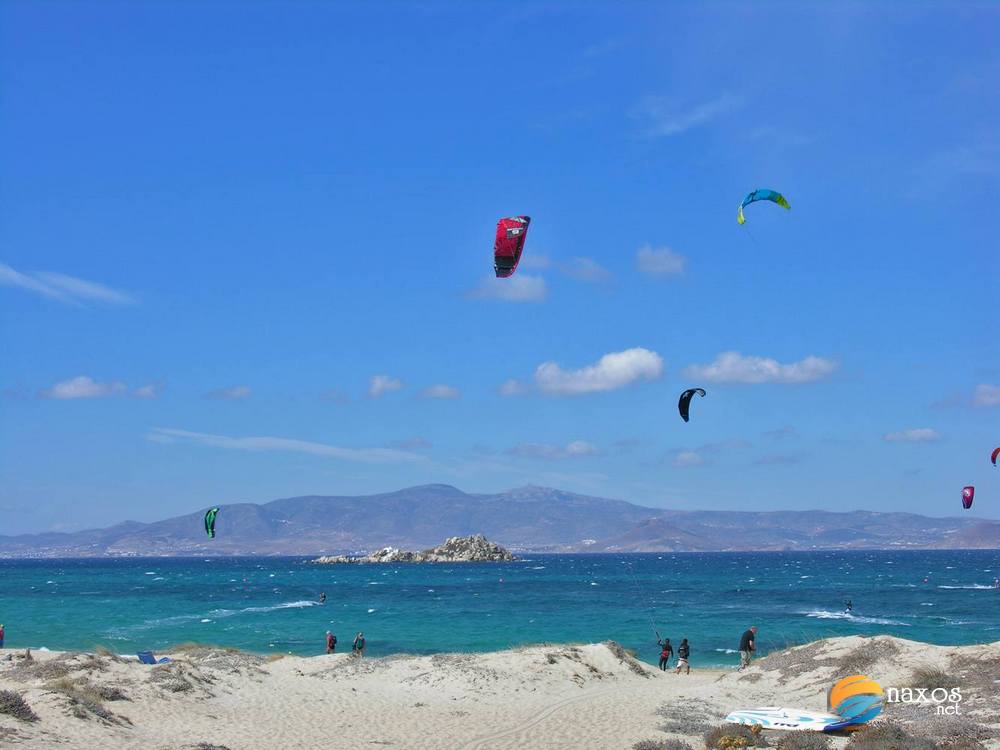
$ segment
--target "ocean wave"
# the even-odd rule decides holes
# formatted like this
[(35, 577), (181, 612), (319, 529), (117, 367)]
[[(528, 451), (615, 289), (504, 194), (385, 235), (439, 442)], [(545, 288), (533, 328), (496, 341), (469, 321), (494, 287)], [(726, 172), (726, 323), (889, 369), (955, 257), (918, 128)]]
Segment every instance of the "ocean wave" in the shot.
[(882, 618), (860, 616), (842, 611), (813, 610), (809, 612), (801, 613), (808, 617), (823, 619), (843, 619), (858, 623), (888, 625), (905, 626), (909, 627), (908, 623)]
[(715, 648), (714, 651), (722, 653), (730, 654), (734, 654), (737, 653), (737, 650), (726, 648)]
[(990, 590), (996, 588), (990, 585), (974, 584), (972, 585), (938, 585), (937, 588), (944, 589), (952, 589), (975, 590)]
[(314, 600), (298, 600), (291, 602), (287, 602), (271, 606), (261, 607), (249, 607), (238, 611), (241, 612), (249, 612), (256, 613), (276, 611), (284, 609), (292, 609), (319, 606), (319, 602)]

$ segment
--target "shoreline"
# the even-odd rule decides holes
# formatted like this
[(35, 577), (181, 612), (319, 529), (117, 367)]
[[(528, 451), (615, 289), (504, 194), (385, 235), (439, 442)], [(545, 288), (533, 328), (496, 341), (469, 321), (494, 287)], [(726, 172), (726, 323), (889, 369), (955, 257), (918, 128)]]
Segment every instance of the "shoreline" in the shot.
[[(354, 748), (376, 745), (410, 748), (538, 748), (630, 748), (641, 740), (680, 739), (699, 749), (704, 732), (720, 725), (729, 710), (774, 704), (822, 712), (830, 685), (847, 674), (864, 673), (887, 687), (905, 685), (918, 668), (951, 676), (963, 687), (962, 720), (946, 723), (917, 707), (888, 705), (883, 715), (918, 732), (977, 733), (983, 748), (1000, 750), (1000, 642), (975, 646), (938, 646), (886, 636), (850, 636), (815, 641), (761, 657), (745, 672), (694, 667), (690, 675), (666, 673), (633, 658), (615, 643), (540, 645), (488, 652), (354, 658), (350, 653), (301, 657), (193, 645), (161, 653), (174, 661), (153, 667), (107, 652), (33, 652), (29, 662), (20, 650), (0, 651), (0, 689), (18, 694), (39, 721), (24, 721), (0, 712), (0, 740), (11, 739), (20, 747), (188, 749), (202, 744), (235, 750), (277, 747)], [(847, 738), (834, 738), (832, 748), (842, 748)]]

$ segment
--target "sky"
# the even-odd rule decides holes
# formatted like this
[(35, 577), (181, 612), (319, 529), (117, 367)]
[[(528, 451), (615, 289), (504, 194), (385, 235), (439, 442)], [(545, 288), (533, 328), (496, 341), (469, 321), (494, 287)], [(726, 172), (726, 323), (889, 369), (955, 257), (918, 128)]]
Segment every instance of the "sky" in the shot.
[[(995, 229), (1000, 170), (1000, 6), (992, 3), (648, 3), (46, 2), (7, 0), (0, 13), (0, 534), (88, 528), (130, 519), (150, 521), (220, 503), (257, 502), (304, 494), (369, 494), (434, 482), (483, 493), (534, 484), (670, 509), (868, 509), (1000, 519), (1000, 473), (988, 461), (1000, 438), (1000, 262)], [(524, 258), (512, 279), (492, 279), (492, 242), (498, 217), (531, 215)], [(792, 210), (757, 202), (738, 226), (736, 205), (758, 186), (782, 191)], [(686, 425), (677, 414), (679, 393), (705, 387)], [(962, 512), (959, 494), (966, 483), (978, 487), (973, 511)]]

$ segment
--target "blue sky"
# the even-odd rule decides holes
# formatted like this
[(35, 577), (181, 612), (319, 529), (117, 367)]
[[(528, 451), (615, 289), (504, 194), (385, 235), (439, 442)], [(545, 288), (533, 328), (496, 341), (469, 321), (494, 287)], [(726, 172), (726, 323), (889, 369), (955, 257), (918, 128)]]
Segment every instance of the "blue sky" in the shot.
[[(356, 494), (442, 481), (476, 493), (535, 483), (667, 508), (908, 510), (935, 515), (959, 515), (961, 486), (977, 484), (977, 516), (1000, 518), (1000, 475), (987, 456), (1000, 441), (1000, 350), (996, 337), (1000, 270), (994, 215), (1000, 172), (1000, 55), (995, 44), (1000, 8), (988, 3), (837, 4), (367, 3), (6, 3), (0, 6), (0, 327), (0, 533), (83, 528), (128, 518), (151, 520), (209, 505), (304, 494)], [(524, 261), (513, 280), (491, 281), (492, 233), (499, 216), (532, 215)], [(756, 186), (782, 190), (793, 210), (757, 203), (742, 228), (734, 221), (737, 202)], [(707, 388), (686, 425), (676, 416), (677, 395), (690, 385)]]

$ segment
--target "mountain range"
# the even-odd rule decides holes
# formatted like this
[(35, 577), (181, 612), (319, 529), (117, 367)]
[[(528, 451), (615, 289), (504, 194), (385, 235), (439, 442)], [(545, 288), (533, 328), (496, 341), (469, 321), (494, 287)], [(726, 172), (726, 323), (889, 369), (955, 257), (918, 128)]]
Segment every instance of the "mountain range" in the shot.
[(969, 517), (932, 518), (908, 513), (801, 511), (687, 511), (656, 509), (618, 500), (592, 497), (534, 485), (494, 494), (469, 494), (449, 485), (431, 484), (370, 496), (308, 496), (280, 499), (263, 504), (241, 503), (221, 506), (214, 539), (206, 538), (202, 522), (204, 510), (151, 523), (128, 521), (107, 528), (68, 533), (47, 533), (0, 537), (0, 557), (186, 556), (223, 555), (323, 555), (366, 552), (380, 547), (425, 548), (447, 537), (480, 533), (514, 551), (563, 552), (751, 551), (770, 550), (1000, 548), (1000, 522)]

